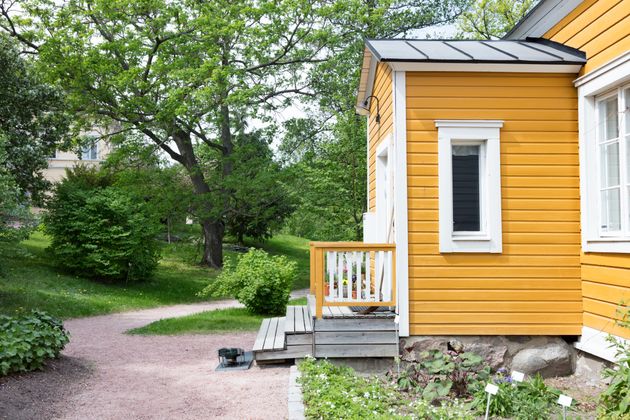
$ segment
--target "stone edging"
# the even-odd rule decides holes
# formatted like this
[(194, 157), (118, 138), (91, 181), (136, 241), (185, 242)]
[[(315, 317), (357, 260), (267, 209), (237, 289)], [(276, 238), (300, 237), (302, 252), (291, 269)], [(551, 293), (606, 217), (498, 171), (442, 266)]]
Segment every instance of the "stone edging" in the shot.
[(305, 408), (303, 402), (301, 387), (297, 380), (301, 375), (296, 365), (290, 367), (288, 395), (288, 420), (305, 420)]

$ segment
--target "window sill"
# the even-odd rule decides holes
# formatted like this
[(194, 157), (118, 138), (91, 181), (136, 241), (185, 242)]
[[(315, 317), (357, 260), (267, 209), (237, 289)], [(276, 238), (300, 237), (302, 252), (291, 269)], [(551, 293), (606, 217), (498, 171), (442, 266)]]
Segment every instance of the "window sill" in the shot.
[(489, 241), (492, 239), (487, 235), (453, 235), (452, 240), (453, 241)]
[(630, 254), (630, 239), (626, 238), (598, 238), (587, 240), (583, 245), (583, 252), (606, 253), (626, 253)]

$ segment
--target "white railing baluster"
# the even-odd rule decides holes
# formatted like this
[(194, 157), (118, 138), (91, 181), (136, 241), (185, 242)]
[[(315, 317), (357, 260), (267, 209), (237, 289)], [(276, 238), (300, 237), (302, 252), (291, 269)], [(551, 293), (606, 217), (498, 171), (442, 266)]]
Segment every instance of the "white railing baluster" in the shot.
[(337, 257), (338, 257), (337, 264), (337, 275), (338, 279), (337, 290), (337, 300), (341, 301), (342, 299), (343, 301), (343, 259), (344, 253), (342, 252), (338, 252)]
[(392, 261), (391, 256), (393, 255), (389, 251), (385, 253), (386, 264), (385, 265), (385, 279), (386, 281), (384, 289), (383, 287), (384, 292), (383, 301), (387, 301), (391, 300), (392, 275)]
[(362, 252), (354, 252), (354, 262), (356, 265), (356, 288), (357, 292), (356, 301), (363, 301), (362, 294)]
[(327, 261), (328, 283), (328, 289), (329, 287), (328, 296), (331, 300), (334, 296), (334, 279), (336, 252), (327, 252)]
[(352, 289), (353, 287), (352, 282), (353, 284), (352, 277), (353, 273), (352, 258), (352, 253), (350, 252), (346, 252), (346, 260), (347, 282), (347, 288), (346, 286), (347, 294), (347, 298), (348, 300), (352, 300)]
[(366, 300), (370, 301), (372, 299), (371, 294), (371, 257), (370, 259), (371, 254), (370, 251), (365, 252), (365, 253), (366, 283)]

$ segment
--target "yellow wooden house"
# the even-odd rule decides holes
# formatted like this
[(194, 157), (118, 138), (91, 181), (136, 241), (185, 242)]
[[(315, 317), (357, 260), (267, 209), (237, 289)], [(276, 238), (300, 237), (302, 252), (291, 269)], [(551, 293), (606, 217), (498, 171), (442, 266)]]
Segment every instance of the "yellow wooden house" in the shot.
[[(630, 0), (542, 0), (508, 35), (497, 41), (422, 40), (388, 39), (366, 41), (356, 110), (368, 118), (368, 210), (364, 222), (365, 243), (312, 243), (311, 250), (312, 303), (298, 315), (292, 314), (264, 324), (257, 342), (258, 354), (277, 343), (281, 331), (287, 333), (283, 347), (275, 345), (285, 356), (305, 352), (326, 357), (391, 355), (397, 352), (398, 336), (439, 335), (541, 335), (577, 337), (575, 347), (605, 359), (615, 358), (604, 339), (609, 333), (621, 338), (630, 339), (629, 331), (615, 325), (619, 305), (630, 297)], [(363, 307), (388, 306), (389, 310), (364, 314)], [(303, 331), (313, 336), (290, 339)]]

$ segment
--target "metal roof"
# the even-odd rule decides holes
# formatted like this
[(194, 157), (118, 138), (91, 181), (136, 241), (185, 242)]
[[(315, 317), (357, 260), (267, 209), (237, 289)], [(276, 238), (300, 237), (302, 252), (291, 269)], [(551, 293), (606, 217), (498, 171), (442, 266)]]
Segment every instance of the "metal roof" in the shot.
[(454, 63), (494, 63), (517, 64), (584, 64), (586, 60), (585, 54), (578, 50), (553, 42), (545, 40), (528, 38), (527, 40), (496, 40), (491, 41), (469, 40), (415, 40), (399, 39), (367, 40), (366, 45), (371, 52), (379, 61), (390, 62), (431, 62)]

